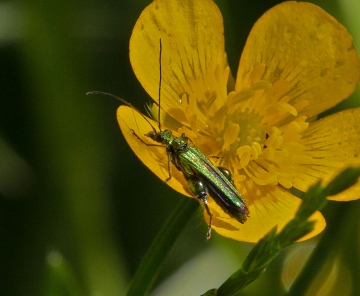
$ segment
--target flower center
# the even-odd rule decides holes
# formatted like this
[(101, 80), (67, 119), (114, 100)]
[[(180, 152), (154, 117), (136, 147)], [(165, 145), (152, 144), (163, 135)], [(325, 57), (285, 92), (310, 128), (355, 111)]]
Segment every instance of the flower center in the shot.
[(278, 81), (271, 83), (262, 79), (265, 69), (264, 65), (259, 65), (243, 80), (240, 90), (227, 93), (226, 84), (230, 69), (221, 70), (214, 68), (215, 77), (210, 84), (205, 81), (198, 81), (191, 95), (184, 95), (182, 101), (184, 113), (188, 120), (191, 131), (186, 131), (187, 135), (191, 132), (195, 143), (205, 154), (215, 157), (216, 164), (231, 169), (235, 183), (239, 184), (249, 178), (258, 185), (279, 184), (286, 188), (291, 188), (296, 178), (296, 169), (299, 165), (311, 162), (311, 157), (307, 155), (300, 141), (302, 132), (309, 126), (305, 116), (298, 116), (298, 112), (307, 105), (307, 101), (292, 103), (291, 99), (287, 94), (290, 85), (285, 81)]

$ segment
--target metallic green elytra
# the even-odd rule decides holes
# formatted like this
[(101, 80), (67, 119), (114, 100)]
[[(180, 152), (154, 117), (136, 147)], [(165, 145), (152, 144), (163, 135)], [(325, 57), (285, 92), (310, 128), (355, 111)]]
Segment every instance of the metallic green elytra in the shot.
[[(246, 202), (236, 188), (233, 183), (230, 172), (226, 168), (220, 167), (216, 167), (204, 154), (201, 150), (194, 146), (188, 144), (189, 140), (184, 133), (179, 137), (175, 137), (170, 130), (166, 130), (158, 132), (153, 127), (153, 131), (146, 134), (146, 136), (157, 142), (165, 145), (168, 156), (169, 162), (171, 161), (179, 171), (181, 171), (188, 182), (189, 188), (192, 192), (203, 204), (210, 218), (208, 226), (207, 239), (211, 237), (212, 219), (212, 213), (208, 205), (207, 195), (210, 195), (214, 200), (227, 214), (241, 223), (244, 223), (247, 219), (249, 212), (246, 206)], [(169, 164), (169, 177), (166, 181), (171, 178), (171, 170)]]

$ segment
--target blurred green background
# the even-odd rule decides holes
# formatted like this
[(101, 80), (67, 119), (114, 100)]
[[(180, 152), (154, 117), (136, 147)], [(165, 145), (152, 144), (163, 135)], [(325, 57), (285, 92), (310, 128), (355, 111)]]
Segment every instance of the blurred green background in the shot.
[[(134, 75), (128, 57), (128, 46), (132, 28), (141, 12), (150, 1), (140, 0), (106, 1), (0, 1), (0, 295), (121, 295), (151, 242), (169, 214), (182, 197), (163, 184), (138, 161), (123, 139), (116, 121), (115, 113), (119, 103), (107, 97), (85, 96), (86, 91), (99, 90), (115, 94), (129, 101), (141, 110), (149, 99)], [(215, 234), (209, 242), (205, 241), (206, 226), (200, 208), (196, 216), (189, 218), (189, 223), (177, 242), (160, 276), (160, 280), (168, 279), (174, 271), (178, 277), (174, 280), (179, 286), (163, 286), (152, 295), (197, 295), (219, 285), (240, 266), (251, 245), (230, 241)], [(353, 217), (360, 215), (359, 201), (345, 204), (331, 203), (324, 212), (328, 218), (339, 222), (342, 244), (337, 250), (343, 254), (333, 280), (335, 289), (343, 289), (344, 282), (351, 286), (349, 295), (359, 295), (360, 287), (356, 278), (360, 278), (359, 223)], [(252, 25), (261, 14), (280, 1), (258, 0), (217, 0), (225, 21), (226, 47), (232, 72), (236, 72), (241, 51)], [(269, 289), (277, 296), (281, 291), (281, 279), (290, 275), (281, 269), (298, 248), (311, 249), (315, 240), (296, 246), (272, 264), (266, 275), (246, 289), (243, 295), (268, 295)], [(321, 6), (347, 27), (354, 39), (356, 48), (360, 49), (360, 3), (356, 0), (323, 1), (311, 1)], [(359, 91), (349, 99), (336, 109), (359, 106)], [(351, 280), (350, 284), (344, 280), (339, 281), (340, 274)], [(329, 271), (336, 265), (331, 262), (326, 266)]]

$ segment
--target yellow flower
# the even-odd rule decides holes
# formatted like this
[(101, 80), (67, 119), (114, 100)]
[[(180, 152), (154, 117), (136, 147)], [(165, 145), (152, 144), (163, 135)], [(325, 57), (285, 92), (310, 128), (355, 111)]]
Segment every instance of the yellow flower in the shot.
[[(213, 228), (221, 235), (241, 241), (256, 242), (275, 225), (280, 229), (292, 218), (301, 201), (290, 189), (307, 190), (309, 186), (319, 179), (323, 179), (325, 184), (344, 167), (360, 163), (360, 108), (344, 111), (316, 121), (317, 115), (340, 102), (353, 92), (360, 78), (360, 62), (350, 36), (344, 27), (319, 7), (309, 3), (293, 2), (284, 2), (267, 11), (254, 25), (242, 54), (236, 80), (232, 78), (225, 55), (222, 16), (217, 6), (210, 0), (156, 0), (143, 10), (134, 28), (130, 43), (130, 58), (135, 74), (152, 99), (157, 103), (159, 87), (159, 40), (162, 39), (161, 127), (173, 130), (176, 136), (183, 132), (217, 165), (226, 167), (231, 171), (236, 186), (246, 200), (251, 215), (244, 225), (232, 219), (210, 199), (210, 207), (214, 215)], [(117, 114), (119, 124), (127, 141), (140, 160), (162, 180), (168, 178), (168, 158), (164, 147), (145, 146), (133, 134), (132, 130), (146, 142), (151, 143), (144, 135), (152, 129), (136, 111), (121, 105)], [(192, 197), (182, 173), (173, 168), (173, 177), (167, 184), (182, 194)], [(356, 184), (352, 189), (331, 198), (337, 200), (352, 200), (360, 197), (360, 185)], [(323, 230), (325, 223), (323, 216), (318, 212), (311, 218), (317, 221), (314, 231), (303, 239), (312, 237)]]

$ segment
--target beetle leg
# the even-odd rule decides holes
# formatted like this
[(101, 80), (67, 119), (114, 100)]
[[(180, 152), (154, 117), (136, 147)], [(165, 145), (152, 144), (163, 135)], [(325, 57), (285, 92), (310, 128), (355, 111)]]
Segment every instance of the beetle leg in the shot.
[(171, 170), (171, 163), (172, 155), (170, 151), (167, 151), (168, 159), (168, 170), (169, 176), (165, 181), (165, 183), (169, 181), (172, 177)]
[(220, 167), (217, 167), (230, 182), (234, 185), (234, 184), (231, 173), (227, 168), (219, 166)]
[(142, 139), (139, 137), (133, 129), (130, 129), (134, 136), (141, 142), (145, 145), (147, 146), (160, 147), (164, 147), (164, 145), (154, 144), (147, 143)]
[(204, 182), (201, 177), (196, 176), (192, 176), (188, 178), (189, 187), (192, 192), (199, 200), (203, 205), (206, 211), (209, 216), (208, 230), (206, 236), (206, 240), (210, 239), (211, 235), (212, 225), (212, 219), (213, 215), (209, 207), (208, 200), (207, 201), (208, 192), (207, 188)]

